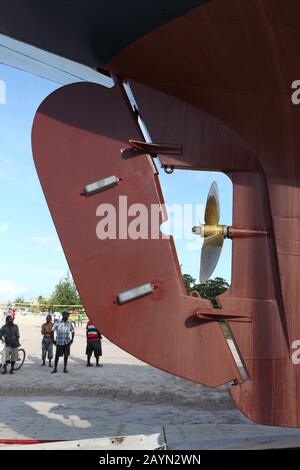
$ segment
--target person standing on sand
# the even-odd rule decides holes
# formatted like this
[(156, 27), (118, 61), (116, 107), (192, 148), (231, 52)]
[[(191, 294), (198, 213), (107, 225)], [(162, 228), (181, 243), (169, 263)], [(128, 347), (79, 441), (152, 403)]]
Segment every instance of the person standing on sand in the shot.
[(96, 367), (103, 367), (101, 366), (103, 365), (99, 364), (99, 359), (102, 354), (102, 348), (101, 341), (102, 337), (100, 333), (93, 322), (89, 320), (87, 323), (86, 328), (86, 332), (87, 344), (86, 348), (87, 362), (86, 366), (91, 367), (92, 365), (90, 361), (93, 351), (96, 361)]
[(42, 362), (41, 366), (45, 366), (45, 363), (47, 354), (48, 354), (49, 366), (50, 367), (52, 367), (51, 362), (51, 361), (53, 357), (53, 333), (52, 329), (54, 325), (52, 322), (52, 317), (48, 314), (46, 318), (46, 323), (42, 324), (41, 329), (41, 334), (43, 335), (42, 344)]
[(20, 345), (19, 341), (20, 335), (18, 326), (13, 323), (13, 318), (12, 313), (8, 313), (6, 317), (6, 324), (1, 327), (0, 332), (0, 340), (4, 339), (5, 343), (4, 354), (3, 362), (4, 362), (3, 370), (1, 374), (3, 375), (7, 373), (7, 364), (10, 362), (11, 365), (10, 374), (13, 374), (14, 366), (18, 358), (18, 348)]
[(54, 323), (52, 330), (54, 335), (56, 332), (56, 340), (53, 341), (53, 344), (56, 345), (56, 351), (54, 369), (51, 373), (57, 373), (57, 367), (60, 356), (64, 356), (64, 367), (63, 372), (68, 373), (67, 367), (68, 357), (70, 354), (70, 347), (73, 342), (75, 334), (74, 327), (72, 323), (68, 321), (69, 317), (69, 312), (65, 311), (62, 314), (62, 321), (58, 323)]

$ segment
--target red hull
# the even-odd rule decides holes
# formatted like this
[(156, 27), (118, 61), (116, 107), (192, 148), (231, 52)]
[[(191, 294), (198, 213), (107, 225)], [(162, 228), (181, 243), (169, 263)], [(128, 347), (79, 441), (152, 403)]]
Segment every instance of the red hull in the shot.
[[(298, 1), (254, 0), (242, 4), (237, 0), (215, 0), (138, 39), (108, 62), (107, 69), (133, 81), (133, 90), (154, 142), (181, 145), (184, 151), (181, 156), (161, 155), (161, 163), (179, 168), (218, 170), (226, 172), (232, 179), (234, 187), (233, 224), (238, 227), (257, 227), (270, 232), (269, 238), (233, 239), (232, 289), (220, 298), (223, 314), (239, 314), (245, 317), (229, 322), (237, 346), (249, 375), (248, 381), (231, 387), (231, 393), (239, 408), (254, 421), (265, 424), (300, 427), (299, 391), (300, 385), (300, 367), (291, 361), (292, 343), (300, 338), (299, 302), (300, 254), (300, 176), (298, 127), (300, 120), (300, 107), (291, 102), (292, 82), (300, 78), (300, 7)], [(186, 297), (181, 281), (179, 268), (172, 241), (119, 240), (99, 241), (95, 234), (96, 207), (102, 202), (117, 204), (118, 196), (125, 193), (131, 202), (150, 204), (162, 201), (155, 171), (146, 156), (125, 160), (120, 157), (120, 149), (128, 146), (128, 139), (140, 140), (130, 113), (117, 89), (109, 91), (89, 84), (68, 87), (53, 94), (40, 107), (33, 127), (33, 148), (37, 168), (48, 203), (80, 294), (90, 316), (110, 339), (124, 349), (145, 361), (171, 373), (212, 386), (241, 378), (216, 321), (195, 320), (195, 311), (212, 312), (205, 300)], [(122, 177), (122, 184), (91, 199), (80, 197), (84, 185), (116, 173)], [(152, 296), (121, 306), (114, 303), (117, 294), (147, 282), (158, 284)]]

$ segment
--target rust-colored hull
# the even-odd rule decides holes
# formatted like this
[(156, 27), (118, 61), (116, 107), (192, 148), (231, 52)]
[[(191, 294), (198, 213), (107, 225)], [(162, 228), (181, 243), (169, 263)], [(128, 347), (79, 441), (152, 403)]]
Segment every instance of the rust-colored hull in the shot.
[(300, 338), (300, 321), (298, 312), (300, 268), (300, 230), (299, 208), (300, 192), (299, 137), (300, 107), (291, 103), (292, 82), (300, 78), (300, 6), (298, 1), (254, 0), (248, 2), (215, 0), (171, 22), (134, 43), (110, 61), (107, 67), (114, 72), (161, 92), (148, 90), (137, 84), (133, 89), (154, 142), (183, 144), (183, 156), (161, 156), (162, 163), (180, 168), (221, 170), (229, 174), (234, 184), (234, 204), (233, 225), (238, 226), (258, 226), (270, 231), (272, 235), (267, 239), (233, 239), (232, 289), (219, 299), (224, 310), (232, 311), (233, 307), (239, 310), (251, 312), (252, 322), (231, 323), (231, 329), (249, 375), (249, 380), (232, 388), (231, 393), (239, 408), (250, 418), (260, 423), (300, 427), (299, 390), (300, 368), (291, 362), (292, 343)]
[[(91, 84), (74, 84), (60, 89), (48, 97), (39, 108), (33, 127), (32, 144), (37, 171), (66, 256), (83, 302), (90, 318), (94, 320), (103, 334), (120, 347), (148, 363), (179, 376), (214, 387), (241, 378), (218, 322), (199, 320), (194, 315), (195, 309), (212, 312), (209, 301), (188, 296), (185, 291), (173, 241), (166, 239), (151, 240), (149, 219), (149, 238), (134, 240), (119, 234), (120, 223), (117, 219), (117, 239), (98, 240), (96, 233), (96, 227), (101, 218), (96, 209), (102, 204), (111, 204), (118, 210), (120, 196), (127, 197), (127, 207), (138, 203), (150, 208), (163, 202), (155, 168), (145, 156), (126, 160), (122, 158), (121, 149), (128, 146), (128, 136), (135, 138), (140, 137), (121, 93), (117, 88), (110, 90)], [(145, 283), (152, 283), (157, 287), (152, 295), (122, 305), (116, 303), (117, 295)], [(87, 198), (81, 194), (87, 184), (114, 175), (122, 178), (119, 185), (106, 191)], [(154, 226), (158, 235), (162, 216)], [(126, 208), (120, 210), (121, 216), (125, 216)]]
[[(233, 239), (232, 287), (220, 300), (223, 315), (236, 315), (235, 320), (227, 320), (249, 376), (247, 380), (232, 387), (231, 394), (239, 408), (251, 419), (262, 424), (300, 427), (299, 389), (300, 385), (300, 366), (291, 361), (292, 343), (300, 338), (300, 319), (298, 315), (300, 267), (300, 163), (300, 140), (298, 134), (300, 107), (291, 103), (291, 83), (300, 78), (300, 6), (298, 0), (252, 0), (244, 3), (239, 0), (214, 0), (164, 25), (132, 43), (105, 64), (108, 70), (130, 81), (140, 109), (154, 141), (163, 147), (174, 143), (182, 148), (182, 155), (160, 154), (161, 164), (188, 169), (224, 170), (231, 178), (234, 186), (233, 225), (237, 227), (257, 227), (269, 233), (269, 237)], [(162, 200), (155, 172), (147, 156), (122, 160), (120, 149), (128, 146), (128, 139), (141, 140), (129, 111), (118, 89), (107, 90), (87, 84), (67, 87), (50, 96), (39, 109), (33, 129), (33, 150), (40, 179), (71, 269), (88, 312), (107, 336), (121, 347), (145, 361), (171, 373), (212, 386), (241, 378), (216, 321), (199, 321), (194, 315), (217, 315), (204, 300), (185, 296), (172, 243), (165, 240), (125, 240), (99, 241), (95, 235), (96, 207), (102, 202), (117, 203), (118, 194), (126, 194), (131, 202), (142, 202), (147, 205)], [(79, 195), (86, 184), (115, 173), (123, 177), (121, 185), (88, 200)], [(157, 283), (158, 287), (151, 296), (120, 306), (114, 303), (117, 293), (147, 282)]]

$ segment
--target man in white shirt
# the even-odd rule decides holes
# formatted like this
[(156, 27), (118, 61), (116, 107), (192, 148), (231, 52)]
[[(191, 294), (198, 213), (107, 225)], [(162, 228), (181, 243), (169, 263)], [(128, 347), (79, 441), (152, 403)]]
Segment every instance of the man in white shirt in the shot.
[(68, 321), (69, 317), (69, 312), (65, 311), (62, 314), (62, 319), (60, 322), (54, 323), (52, 330), (55, 337), (53, 343), (56, 347), (56, 351), (54, 369), (51, 373), (56, 373), (59, 357), (64, 356), (64, 367), (63, 372), (68, 374), (67, 366), (68, 358), (70, 354), (70, 347), (73, 342), (75, 334), (74, 327), (72, 323)]

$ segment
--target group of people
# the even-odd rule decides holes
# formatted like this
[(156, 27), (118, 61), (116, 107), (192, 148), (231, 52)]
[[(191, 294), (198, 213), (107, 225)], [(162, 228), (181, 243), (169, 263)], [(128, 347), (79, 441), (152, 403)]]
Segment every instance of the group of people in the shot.
[[(75, 330), (73, 322), (69, 320), (70, 312), (64, 311), (61, 319), (56, 317), (52, 323), (52, 317), (49, 313), (46, 318), (46, 322), (42, 324), (41, 328), (42, 340), (42, 366), (46, 366), (46, 359), (48, 359), (48, 364), (52, 369), (53, 351), (53, 346), (56, 347), (54, 362), (54, 367), (51, 373), (57, 373), (57, 368), (60, 357), (63, 357), (64, 361), (63, 373), (68, 373), (67, 367), (71, 346), (74, 340), (75, 334)], [(6, 315), (6, 319), (5, 323), (0, 330), (0, 339), (6, 343), (3, 352), (4, 356), (2, 360), (3, 364), (3, 369), (2, 374), (6, 374), (8, 364), (10, 364), (10, 374), (13, 374), (15, 362), (17, 361), (20, 335), (18, 326), (14, 322), (14, 318), (10, 310)], [(101, 367), (99, 360), (102, 353), (101, 334), (93, 322), (89, 320), (86, 326), (86, 337), (87, 343), (86, 345), (87, 367), (92, 367), (91, 359), (93, 352), (95, 357), (97, 367)]]
[[(72, 310), (68, 312), (69, 314), (69, 321), (75, 326), (73, 327), (79, 326), (77, 327), (82, 326), (85, 315), (84, 316), (81, 312), (77, 312), (76, 310)], [(53, 317), (54, 321), (54, 323), (59, 322), (61, 319), (61, 313), (58, 311), (56, 311), (52, 312), (52, 308), (49, 308), (48, 310), (48, 314)]]

